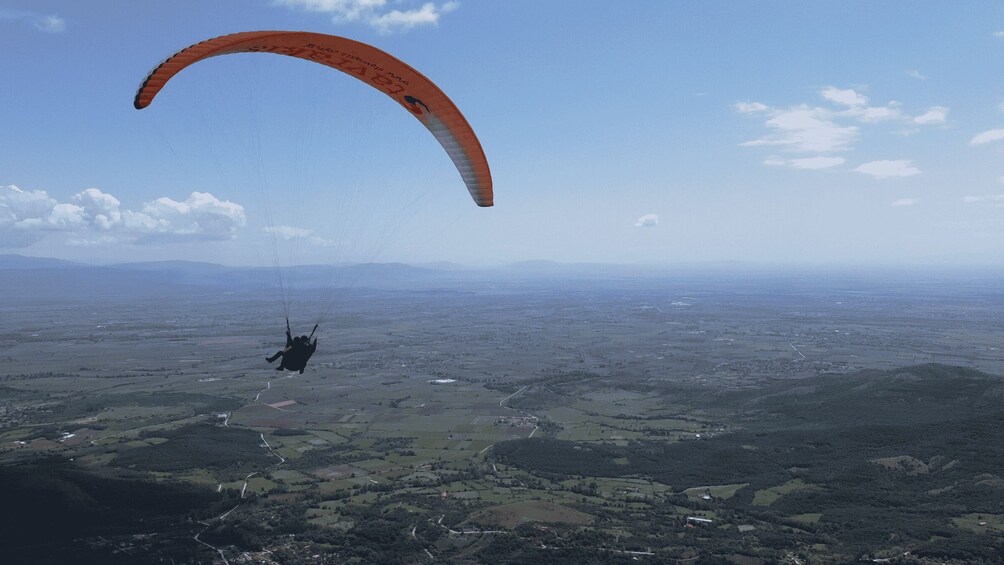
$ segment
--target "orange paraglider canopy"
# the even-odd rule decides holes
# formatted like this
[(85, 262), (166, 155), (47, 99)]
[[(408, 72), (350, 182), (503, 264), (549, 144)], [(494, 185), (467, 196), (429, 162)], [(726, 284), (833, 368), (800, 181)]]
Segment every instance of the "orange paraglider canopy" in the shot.
[(146, 108), (171, 78), (188, 66), (207, 58), (224, 54), (257, 52), (284, 55), (311, 61), (339, 70), (368, 84), (395, 100), (426, 126), (448, 153), (463, 179), (474, 201), (482, 207), (493, 206), (492, 180), (488, 163), (480, 143), (472, 128), (456, 106), (434, 83), (410, 66), (387, 53), (370, 45), (341, 37), (309, 32), (257, 31), (227, 35), (200, 42), (176, 53), (152, 71), (138, 90), (134, 102), (135, 109)]

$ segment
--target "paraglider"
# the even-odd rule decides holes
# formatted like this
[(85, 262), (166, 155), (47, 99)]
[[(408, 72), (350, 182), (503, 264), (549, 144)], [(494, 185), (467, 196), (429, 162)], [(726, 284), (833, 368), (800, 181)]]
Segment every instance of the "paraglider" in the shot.
[(393, 99), (413, 115), (429, 130), (450, 156), (476, 204), (485, 208), (493, 205), (492, 181), (489, 166), (480, 142), (469, 124), (456, 106), (439, 87), (415, 69), (389, 54), (373, 46), (342, 37), (308, 32), (257, 31), (231, 34), (200, 42), (178, 52), (156, 67), (143, 82), (134, 99), (135, 109), (145, 109), (171, 79), (188, 66), (214, 56), (237, 53), (272, 53), (312, 61), (343, 72), (373, 87)]
[[(456, 106), (439, 87), (415, 69), (391, 55), (373, 46), (342, 37), (308, 32), (272, 31), (251, 31), (221, 36), (197, 43), (174, 54), (158, 66), (146, 78), (135, 95), (134, 108), (145, 109), (173, 77), (189, 66), (211, 57), (237, 53), (268, 53), (288, 56), (318, 63), (340, 71), (365, 83), (394, 100), (423, 124), (446, 151), (462, 178), (474, 202), (481, 207), (493, 206), (492, 178), (487, 160), (479, 140), (468, 122)], [(310, 336), (292, 337), (289, 327), (287, 306), (286, 347), (267, 359), (269, 364), (282, 357), (277, 370), (302, 371), (317, 347), (317, 340), (310, 341)]]

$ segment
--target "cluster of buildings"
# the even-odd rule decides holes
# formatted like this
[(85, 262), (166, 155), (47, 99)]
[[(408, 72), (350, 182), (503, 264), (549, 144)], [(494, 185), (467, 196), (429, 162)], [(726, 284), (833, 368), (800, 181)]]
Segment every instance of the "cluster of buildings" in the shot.
[(536, 427), (538, 424), (538, 418), (534, 416), (519, 415), (521, 416), (500, 416), (495, 419), (494, 425), (499, 426), (522, 427)]

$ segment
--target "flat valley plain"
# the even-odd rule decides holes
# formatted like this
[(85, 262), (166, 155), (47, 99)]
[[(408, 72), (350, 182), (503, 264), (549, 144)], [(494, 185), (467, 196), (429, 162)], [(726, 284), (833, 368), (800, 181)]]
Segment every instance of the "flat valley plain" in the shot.
[(318, 320), (319, 349), (303, 374), (277, 372), (263, 359), (282, 345), (285, 313), (278, 291), (221, 270), (213, 281), (192, 275), (193, 265), (173, 264), (149, 270), (67, 267), (4, 270), (0, 327), (0, 485), (6, 502), (1, 525), (4, 550), (13, 563), (620, 563), (1002, 562), (1004, 556), (1004, 292), (999, 272), (753, 272), (621, 273), (586, 269), (450, 273), (409, 283), (410, 272), (356, 278), (350, 287), (296, 288), (289, 304), (294, 332), (306, 334)]

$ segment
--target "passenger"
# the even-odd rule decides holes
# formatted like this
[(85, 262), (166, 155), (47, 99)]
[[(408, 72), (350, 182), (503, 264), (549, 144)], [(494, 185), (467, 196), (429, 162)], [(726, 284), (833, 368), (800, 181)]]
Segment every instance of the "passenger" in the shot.
[(313, 330), (309, 336), (302, 336), (292, 337), (291, 330), (287, 318), (286, 343), (285, 347), (266, 359), (270, 364), (281, 357), (282, 360), (276, 370), (281, 371), (285, 370), (296, 371), (302, 374), (309, 359), (316, 350), (317, 344), (316, 337), (311, 343), (310, 338), (316, 330), (319, 325), (315, 325)]

